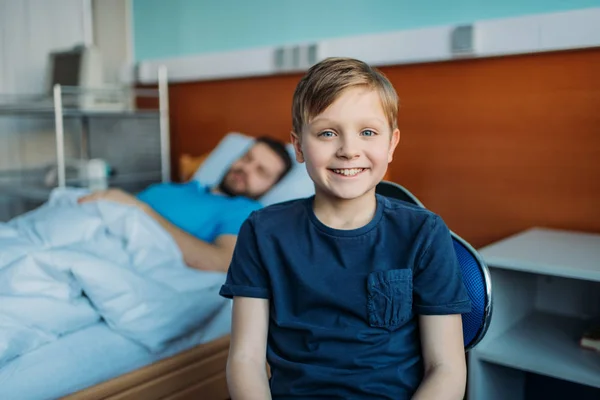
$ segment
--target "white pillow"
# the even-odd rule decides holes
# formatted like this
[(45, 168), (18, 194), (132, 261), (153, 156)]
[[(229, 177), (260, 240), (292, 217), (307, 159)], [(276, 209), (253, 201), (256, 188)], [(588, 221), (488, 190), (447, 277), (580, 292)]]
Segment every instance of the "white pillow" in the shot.
[[(232, 132), (227, 134), (219, 143), (195, 173), (192, 179), (209, 186), (213, 186), (219, 183), (233, 162), (243, 155), (254, 142), (255, 138), (239, 133)], [(268, 192), (258, 200), (265, 206), (289, 200), (307, 197), (314, 194), (314, 185), (307, 172), (304, 164), (298, 163), (295, 159), (293, 145), (289, 144), (286, 147), (292, 158), (292, 167), (288, 174)]]

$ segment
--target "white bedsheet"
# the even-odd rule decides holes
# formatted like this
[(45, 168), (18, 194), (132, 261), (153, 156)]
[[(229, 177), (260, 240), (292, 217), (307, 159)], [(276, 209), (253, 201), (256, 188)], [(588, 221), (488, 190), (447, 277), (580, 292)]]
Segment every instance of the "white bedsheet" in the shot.
[(0, 399), (23, 400), (37, 400), (56, 399), (113, 378), (184, 350), (201, 343), (205, 343), (230, 333), (231, 309), (227, 302), (204, 328), (174, 342), (160, 352), (152, 353), (142, 346), (113, 331), (104, 324), (99, 323), (65, 336), (13, 360), (0, 369)]
[(224, 274), (195, 271), (186, 267), (179, 251), (172, 239), (157, 223), (136, 208), (109, 202), (97, 202), (80, 205), (75, 201), (83, 193), (73, 190), (57, 190), (44, 206), (0, 226), (0, 366), (45, 344), (53, 342), (63, 336), (104, 321), (112, 331), (154, 352), (159, 352), (172, 341), (192, 331), (200, 330), (228, 302), (217, 294), (224, 279)]

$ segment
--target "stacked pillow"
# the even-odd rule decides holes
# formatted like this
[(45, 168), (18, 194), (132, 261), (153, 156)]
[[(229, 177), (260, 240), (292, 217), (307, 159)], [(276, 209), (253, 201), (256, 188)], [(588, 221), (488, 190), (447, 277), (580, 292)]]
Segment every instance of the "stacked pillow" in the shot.
[[(254, 142), (254, 138), (240, 133), (233, 132), (226, 135), (219, 143), (202, 164), (191, 179), (197, 181), (205, 185), (213, 186), (219, 183), (233, 162), (243, 155)], [(307, 172), (304, 164), (298, 163), (295, 159), (293, 145), (289, 144), (286, 147), (293, 161), (291, 170), (287, 175), (259, 200), (265, 206), (293, 199), (308, 197), (314, 194), (314, 185)]]

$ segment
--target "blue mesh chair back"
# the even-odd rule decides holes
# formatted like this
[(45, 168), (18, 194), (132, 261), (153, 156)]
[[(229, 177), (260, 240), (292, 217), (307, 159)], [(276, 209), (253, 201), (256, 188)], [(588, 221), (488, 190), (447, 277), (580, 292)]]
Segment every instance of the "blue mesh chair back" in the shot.
[[(491, 280), (487, 266), (475, 249), (459, 236), (451, 231), (454, 249), (461, 269), (464, 283), (471, 301), (472, 307), (469, 313), (462, 314), (463, 335), (465, 350), (469, 350), (479, 343), (486, 333), (490, 323), (492, 311), (491, 290)], [(376, 188), (377, 193), (384, 196), (404, 201), (417, 206), (425, 208), (423, 204), (411, 193), (406, 188), (392, 182), (382, 181)]]

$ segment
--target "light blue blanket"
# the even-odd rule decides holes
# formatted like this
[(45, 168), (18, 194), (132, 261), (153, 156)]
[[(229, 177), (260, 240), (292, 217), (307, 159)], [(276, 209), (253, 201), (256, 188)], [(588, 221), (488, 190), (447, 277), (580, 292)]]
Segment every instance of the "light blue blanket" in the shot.
[(159, 351), (171, 341), (201, 327), (229, 301), (218, 296), (218, 291), (225, 278), (223, 273), (197, 271), (186, 267), (179, 251), (171, 237), (153, 220), (136, 208), (109, 202), (77, 204), (81, 191), (67, 190), (54, 191), (49, 201), (41, 207), (0, 226), (0, 366), (10, 360), (68, 333), (76, 331), (103, 320), (114, 331), (143, 345), (151, 351)]

